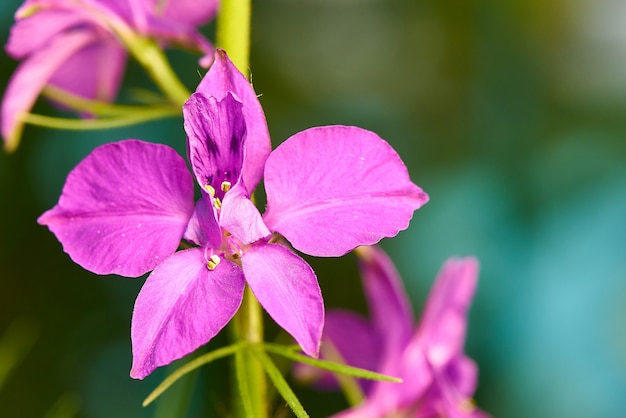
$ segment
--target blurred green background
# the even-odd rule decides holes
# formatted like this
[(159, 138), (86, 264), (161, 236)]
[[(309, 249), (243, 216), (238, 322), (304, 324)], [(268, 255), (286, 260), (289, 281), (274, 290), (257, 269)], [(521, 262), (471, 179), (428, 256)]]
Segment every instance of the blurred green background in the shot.
[[(615, 0), (267, 0), (254, 3), (251, 71), (254, 84), (264, 106), (274, 146), (301, 129), (324, 124), (355, 124), (375, 131), (395, 147), (408, 166), (413, 180), (428, 192), (432, 200), (416, 213), (409, 229), (384, 244), (403, 275), (418, 315), (436, 272), (447, 256), (473, 254), (481, 260), (480, 286), (471, 312), (467, 351), (481, 366), (477, 404), (496, 417), (619, 417), (626, 408), (626, 16), (626, 2)], [(0, 417), (181, 417), (189, 400), (188, 416), (227, 416), (227, 361), (204, 369), (181, 384), (154, 406), (141, 409), (140, 402), (165, 375), (163, 369), (141, 382), (130, 379), (129, 325), (133, 302), (143, 280), (96, 276), (71, 263), (52, 234), (35, 223), (38, 216), (56, 203), (67, 173), (94, 147), (105, 142), (133, 137), (168, 143), (184, 153), (182, 120), (172, 119), (130, 128), (94, 133), (72, 133), (27, 127), (21, 147), (13, 154), (0, 157)], [(352, 256), (345, 259), (313, 260), (328, 305), (365, 309)], [(341, 396), (303, 391), (303, 403), (316, 418), (343, 406)], [(170, 54), (178, 73), (191, 89), (199, 82), (195, 57), (177, 52)], [(0, 41), (5, 44), (19, 0), (4, 0), (0, 6)], [(130, 64), (122, 98), (137, 84), (150, 87), (139, 67)], [(3, 89), (17, 64), (5, 54), (0, 55), (0, 85)], [(43, 113), (57, 112), (43, 101), (36, 109)], [(223, 334), (210, 347), (226, 341)]]

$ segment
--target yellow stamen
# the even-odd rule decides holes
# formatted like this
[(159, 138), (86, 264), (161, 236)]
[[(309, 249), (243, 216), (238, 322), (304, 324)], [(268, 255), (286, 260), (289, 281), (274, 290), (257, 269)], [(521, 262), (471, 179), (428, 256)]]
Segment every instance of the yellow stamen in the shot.
[(221, 201), (219, 198), (215, 197), (213, 201), (213, 204), (216, 209), (221, 209), (222, 202)]
[(223, 181), (221, 184), (221, 190), (225, 193), (229, 191), (231, 187), (231, 183), (228, 181)]
[(221, 261), (218, 255), (214, 254), (213, 254), (207, 262), (207, 268), (212, 271), (213, 270), (219, 265), (220, 261)]
[(215, 195), (215, 191), (216, 192), (214, 188), (209, 184), (205, 184), (204, 186), (205, 192), (206, 190), (209, 194), (212, 199)]

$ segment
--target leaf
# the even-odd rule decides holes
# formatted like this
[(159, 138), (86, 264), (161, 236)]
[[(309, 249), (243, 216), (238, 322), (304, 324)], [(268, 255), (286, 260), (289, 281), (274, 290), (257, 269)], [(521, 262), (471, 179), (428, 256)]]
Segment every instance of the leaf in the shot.
[(338, 363), (326, 360), (314, 359), (305, 355), (294, 352), (294, 348), (276, 344), (264, 343), (263, 346), (267, 351), (290, 359), (296, 361), (311, 365), (322, 369), (355, 377), (372, 380), (386, 381), (398, 383), (402, 383), (402, 379), (367, 370)]
[(261, 347), (258, 349), (253, 351), (265, 369), (268, 376), (272, 381), (278, 391), (297, 417), (300, 418), (308, 418), (309, 416), (283, 376), (273, 362)]
[(143, 408), (147, 406), (168, 389), (172, 385), (182, 377), (191, 372), (204, 365), (223, 357), (239, 352), (242, 348), (242, 344), (234, 344), (232, 345), (220, 348), (205, 354), (185, 364), (171, 374), (160, 383), (145, 399), (142, 404)]

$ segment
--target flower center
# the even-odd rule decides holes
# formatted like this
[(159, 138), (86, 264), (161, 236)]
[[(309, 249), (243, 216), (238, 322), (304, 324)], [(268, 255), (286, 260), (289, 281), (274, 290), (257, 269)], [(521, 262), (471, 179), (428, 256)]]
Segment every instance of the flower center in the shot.
[(222, 242), (219, 249), (215, 249), (205, 248), (205, 256), (204, 256), (208, 270), (213, 271), (220, 264), (222, 257), (236, 264), (240, 267), (242, 267), (241, 260), (242, 254), (251, 246), (243, 243), (228, 231), (222, 228)]

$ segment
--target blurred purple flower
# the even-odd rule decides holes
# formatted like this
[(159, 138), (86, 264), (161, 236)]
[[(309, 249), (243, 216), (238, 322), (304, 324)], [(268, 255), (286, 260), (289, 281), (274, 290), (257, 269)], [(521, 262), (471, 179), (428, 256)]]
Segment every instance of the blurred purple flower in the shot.
[(127, 57), (126, 51), (114, 30), (133, 32), (156, 39), (165, 46), (172, 44), (199, 51), (205, 56), (201, 61), (207, 68), (213, 55), (213, 47), (197, 30), (198, 26), (207, 22), (215, 15), (219, 0), (198, 1), (194, 0), (27, 0), (17, 11), (6, 50), (9, 55), (18, 60), (22, 60), (9, 82), (3, 99), (1, 111), (1, 129), (7, 151), (17, 148), (22, 127), (21, 114), (29, 112), (43, 88), (50, 85), (87, 99), (109, 102), (114, 100), (120, 85)]
[[(475, 290), (478, 272), (478, 262), (473, 258), (451, 258), (443, 265), (430, 294), (420, 323), (415, 332), (409, 303), (394, 265), (381, 249), (374, 247), (357, 248), (364, 287), (370, 310), (370, 321), (352, 312), (338, 310), (328, 312), (323, 336), (322, 356), (327, 356), (328, 351), (324, 347), (328, 344), (347, 364), (376, 371), (403, 379), (402, 383), (375, 381), (360, 381), (366, 397), (364, 402), (355, 408), (337, 414), (336, 418), (371, 418), (394, 417), (435, 418), (483, 418), (488, 416), (475, 407), (471, 399), (477, 385), (477, 366), (463, 353), (467, 312)], [(299, 377), (317, 381), (318, 386), (337, 387), (333, 376), (308, 366), (299, 365), (294, 371)]]
[[(272, 152), (264, 114), (253, 88), (222, 51), (218, 51), (214, 65), (183, 108), (188, 142), (188, 156), (202, 196), (194, 207), (193, 181), (182, 158), (167, 146), (129, 140), (102, 146), (94, 150), (69, 175), (58, 204), (39, 218), (39, 223), (48, 226), (74, 261), (94, 273), (136, 277), (152, 270), (137, 298), (132, 319), (133, 365), (130, 376), (143, 378), (155, 369), (189, 353), (210, 340), (229, 322), (241, 303), (245, 282), (273, 319), (295, 338), (307, 355), (317, 356), (324, 320), (323, 302), (316, 276), (308, 264), (285, 245), (282, 235), (298, 250), (314, 256), (340, 256), (363, 244), (372, 244), (407, 227), (414, 211), (429, 200), (426, 194), (410, 180), (405, 166), (392, 148), (376, 134), (356, 127), (336, 126), (312, 128), (294, 135)], [(268, 209), (262, 217), (250, 198), (250, 194), (264, 175)], [(175, 253), (182, 238), (196, 246)]]

